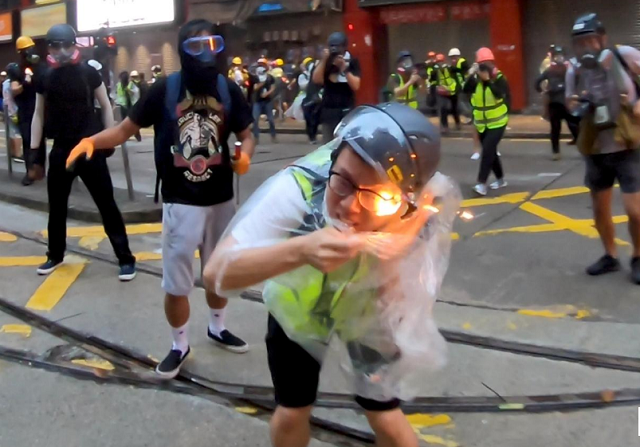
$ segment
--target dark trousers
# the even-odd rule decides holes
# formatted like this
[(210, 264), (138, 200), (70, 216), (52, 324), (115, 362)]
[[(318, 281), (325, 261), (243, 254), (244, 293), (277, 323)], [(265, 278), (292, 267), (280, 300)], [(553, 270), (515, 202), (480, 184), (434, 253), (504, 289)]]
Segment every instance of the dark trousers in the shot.
[(27, 171), (31, 169), (34, 164), (40, 165), (44, 168), (46, 164), (46, 139), (43, 137), (37, 150), (31, 150), (31, 126), (33, 115), (28, 113), (27, 116), (19, 115), (18, 127), (22, 137), (23, 147), (23, 155)]
[(62, 142), (55, 140), (50, 156), (47, 184), (49, 203), (49, 215), (48, 226), (49, 248), (48, 257), (55, 261), (59, 261), (63, 259), (66, 247), (66, 225), (68, 201), (74, 179), (79, 176), (89, 191), (101, 215), (105, 231), (112, 245), (120, 265), (131, 264), (136, 261), (131, 252), (123, 219), (114, 198), (112, 182), (105, 157), (97, 153), (91, 160), (79, 159), (71, 172), (66, 169), (66, 157), (78, 141), (66, 141)]
[(572, 134), (574, 139), (577, 139), (578, 129), (578, 123), (575, 117), (570, 114), (564, 104), (552, 102), (548, 105), (549, 113), (549, 118), (551, 126), (551, 140), (553, 153), (560, 153), (560, 146), (559, 142), (561, 133), (562, 121), (565, 120)]
[(507, 126), (496, 129), (487, 129), (483, 132), (479, 134), (482, 147), (482, 154), (478, 179), (478, 183), (485, 184), (487, 183), (490, 172), (493, 171), (497, 179), (502, 179), (504, 175), (500, 158), (497, 154), (499, 144), (504, 134), (506, 127)]
[(307, 135), (310, 141), (315, 141), (317, 136), (319, 124), (318, 107), (317, 105), (310, 105), (303, 108), (306, 130)]
[(448, 118), (450, 112), (453, 116), (456, 124), (458, 127), (460, 124), (460, 116), (458, 108), (458, 103), (459, 99), (458, 95), (453, 95), (448, 97), (442, 96), (439, 98), (440, 104), (440, 112), (441, 126), (446, 129), (448, 129)]
[(323, 143), (325, 144), (333, 140), (335, 128), (336, 128), (342, 119), (350, 110), (348, 109), (343, 109), (323, 108), (321, 112), (322, 133), (323, 137)]

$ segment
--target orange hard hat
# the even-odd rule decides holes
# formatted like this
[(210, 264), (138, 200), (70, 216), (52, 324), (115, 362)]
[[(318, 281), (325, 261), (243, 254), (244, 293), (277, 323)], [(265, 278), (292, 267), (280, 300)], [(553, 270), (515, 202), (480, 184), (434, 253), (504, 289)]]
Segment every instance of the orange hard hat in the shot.
[(437, 54), (435, 60), (438, 62), (443, 62), (445, 61), (445, 57), (444, 54)]
[(434, 51), (429, 51), (427, 55), (430, 58), (435, 58), (436, 54)]
[(480, 63), (488, 61), (495, 61), (495, 58), (493, 53), (492, 50), (486, 47), (483, 47), (478, 50), (476, 54), (476, 63)]

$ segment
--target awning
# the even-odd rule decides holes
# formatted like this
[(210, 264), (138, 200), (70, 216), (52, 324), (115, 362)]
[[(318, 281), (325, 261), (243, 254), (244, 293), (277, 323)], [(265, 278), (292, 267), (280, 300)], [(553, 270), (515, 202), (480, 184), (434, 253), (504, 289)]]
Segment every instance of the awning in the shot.
[[(245, 21), (257, 11), (259, 7), (265, 3), (282, 6), (282, 12), (307, 12), (311, 10), (311, 6), (314, 2), (307, 0), (275, 0), (271, 1), (257, 0), (191, 0), (189, 10), (189, 19), (202, 18), (209, 20), (214, 23), (228, 23)], [(321, 1), (316, 2), (319, 5)]]

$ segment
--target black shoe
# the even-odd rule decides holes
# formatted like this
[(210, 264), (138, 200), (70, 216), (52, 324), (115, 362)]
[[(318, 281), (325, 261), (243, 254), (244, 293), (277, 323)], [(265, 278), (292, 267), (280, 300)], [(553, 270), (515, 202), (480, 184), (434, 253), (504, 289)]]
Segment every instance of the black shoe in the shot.
[(63, 261), (56, 261), (50, 258), (48, 258), (46, 262), (38, 267), (37, 270), (37, 274), (40, 275), (47, 275), (53, 272), (57, 267), (61, 265)]
[(631, 262), (632, 275), (631, 275), (633, 283), (640, 285), (640, 257), (634, 257)]
[(595, 263), (586, 269), (587, 274), (593, 276), (597, 276), (620, 270), (620, 262), (615, 258), (609, 255), (605, 255)]
[(219, 337), (211, 332), (208, 327), (207, 333), (208, 337), (218, 345), (222, 348), (235, 353), (246, 353), (249, 348), (247, 343), (234, 335), (227, 330), (226, 329), (221, 332)]
[(119, 278), (120, 282), (125, 282), (130, 281), (134, 279), (136, 275), (136, 269), (135, 264), (125, 264), (120, 267)]
[(165, 358), (156, 368), (156, 373), (164, 379), (172, 379), (176, 377), (179, 373), (181, 367), (190, 353), (190, 347), (184, 354), (179, 350), (171, 350)]
[(29, 177), (26, 173), (21, 182), (21, 184), (24, 186), (29, 186), (33, 184), (34, 182), (34, 180)]
[(576, 145), (577, 143), (576, 139), (573, 139), (566, 144), (571, 146), (573, 145)]

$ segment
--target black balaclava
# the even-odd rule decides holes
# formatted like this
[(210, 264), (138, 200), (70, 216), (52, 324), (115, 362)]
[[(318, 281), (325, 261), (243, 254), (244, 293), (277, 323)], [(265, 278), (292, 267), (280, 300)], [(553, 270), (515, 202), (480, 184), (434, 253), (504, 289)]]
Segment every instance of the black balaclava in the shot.
[(183, 49), (183, 43), (188, 39), (196, 36), (204, 31), (213, 36), (215, 27), (213, 23), (203, 19), (195, 19), (182, 26), (179, 32), (178, 43), (178, 49), (180, 57), (183, 77), (187, 90), (191, 93), (196, 95), (211, 94), (215, 89), (218, 72), (215, 58), (210, 62), (205, 63), (190, 55), (185, 53)]

